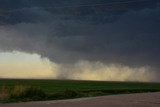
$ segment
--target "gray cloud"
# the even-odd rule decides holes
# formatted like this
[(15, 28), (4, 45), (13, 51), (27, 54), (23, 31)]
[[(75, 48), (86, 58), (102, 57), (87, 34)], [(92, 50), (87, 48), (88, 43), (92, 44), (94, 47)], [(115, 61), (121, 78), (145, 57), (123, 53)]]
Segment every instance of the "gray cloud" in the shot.
[[(30, 0), (18, 0), (14, 1), (8, 0), (0, 0), (0, 6), (1, 8), (0, 13), (3, 13), (4, 16), (0, 18), (4, 22), (9, 24), (13, 24), (23, 22), (32, 22), (45, 20), (44, 17), (50, 18), (52, 17), (45, 14), (49, 12), (55, 16), (59, 19), (72, 20), (76, 20), (82, 23), (85, 21), (85, 23), (96, 24), (101, 24), (109, 22), (113, 22), (117, 20), (119, 16), (124, 14), (129, 11), (133, 11), (131, 10), (137, 11), (148, 8), (153, 9), (157, 8), (159, 5), (159, 0), (108, 0), (90, 0), (77, 0), (79, 1), (72, 0), (68, 1), (62, 0), (61, 1), (57, 0), (40, 0), (36, 1)], [(44, 10), (46, 10), (46, 13), (44, 13)]]
[(64, 1), (53, 0), (41, 1), (43, 0), (36, 1), (30, 0), (14, 1), (18, 3), (16, 3), (11, 6), (7, 6), (11, 3), (11, 0), (0, 0), (0, 4), (6, 5), (7, 7), (1, 6), (1, 14), (3, 11), (3, 15), (0, 15), (0, 49), (4, 51), (10, 51), (15, 50), (27, 52), (32, 53), (37, 53), (59, 63), (72, 63), (76, 62), (80, 60), (99, 61), (104, 63), (115, 64), (121, 64), (129, 66), (152, 66), (157, 72), (159, 69), (159, 65), (160, 63), (158, 59), (160, 56), (160, 30), (159, 32), (160, 24), (160, 5), (158, 0), (149, 1), (149, 0), (139, 2), (131, 3), (117, 4), (106, 6), (107, 5), (97, 6), (91, 6), (87, 7), (83, 6), (79, 7), (62, 7), (65, 6), (72, 5), (99, 4), (113, 2), (118, 2), (113, 0), (107, 1), (97, 1), (93, 2), (84, 0), (68, 2)]

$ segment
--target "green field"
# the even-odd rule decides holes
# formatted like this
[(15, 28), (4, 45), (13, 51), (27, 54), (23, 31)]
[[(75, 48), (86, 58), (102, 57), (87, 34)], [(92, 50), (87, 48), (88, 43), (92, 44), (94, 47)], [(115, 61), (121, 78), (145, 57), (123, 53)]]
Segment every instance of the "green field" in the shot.
[(113, 82), (95, 81), (82, 81), (64, 80), (26, 80), (20, 79), (22, 80), (10, 79), (1, 79), (0, 82), (0, 88), (4, 87), (4, 86), (11, 90), (16, 86), (18, 85), (21, 86), (29, 86), (36, 87), (46, 93), (48, 97), (47, 96), (46, 100), (72, 98), (83, 97), (96, 96), (101, 95), (120, 94), (132, 93), (149, 92), (153, 92), (160, 91), (160, 83), (148, 83), (130, 82)]
[(18, 85), (31, 86), (38, 87), (45, 91), (46, 93), (51, 94), (64, 91), (67, 89), (71, 90), (84, 91), (91, 91), (104, 90), (102, 91), (109, 90), (119, 90), (123, 89), (128, 90), (160, 90), (160, 83), (147, 83), (129, 82), (113, 82), (89, 81), (81, 81), (63, 80), (14, 80), (16, 79), (10, 80), (6, 80), (0, 80), (0, 86), (6, 86), (12, 88), (14, 87), (12, 86)]

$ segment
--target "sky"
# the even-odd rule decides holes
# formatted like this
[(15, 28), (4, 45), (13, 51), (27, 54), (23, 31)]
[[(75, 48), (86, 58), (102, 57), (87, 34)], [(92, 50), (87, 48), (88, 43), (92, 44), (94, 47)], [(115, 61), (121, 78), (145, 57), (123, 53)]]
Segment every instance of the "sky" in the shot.
[(86, 80), (118, 81), (135, 81), (160, 82), (159, 78), (160, 74), (159, 60), (160, 56), (160, 0), (66, 0), (0, 0), (0, 78), (36, 78), (63, 79)]

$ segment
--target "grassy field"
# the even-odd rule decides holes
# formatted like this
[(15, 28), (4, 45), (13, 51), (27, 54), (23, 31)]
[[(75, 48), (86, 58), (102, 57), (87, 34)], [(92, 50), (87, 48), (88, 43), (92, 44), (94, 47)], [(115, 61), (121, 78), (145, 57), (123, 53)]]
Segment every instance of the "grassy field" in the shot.
[[(32, 95), (30, 99), (30, 96), (27, 100), (23, 94), (23, 97), (25, 98), (19, 97), (21, 98), (15, 97), (13, 97), (12, 100), (10, 99), (7, 101), (9, 102), (13, 100), (13, 102), (23, 99), (25, 99), (21, 101), (39, 100), (43, 100), (62, 99), (73, 98), (82, 97), (97, 96), (102, 95), (119, 94), (132, 93), (149, 92), (153, 92), (160, 91), (160, 83), (148, 83), (130, 82), (112, 82), (94, 81), (81, 81), (63, 80), (26, 80), (18, 79), (20, 80), (12, 79), (1, 79), (0, 82), (0, 89), (5, 86), (6, 88), (10, 90), (14, 90), (15, 86), (22, 86), (26, 87), (28, 86), (33, 87), (37, 87), (30, 89), (33, 91), (34, 89), (34, 92), (32, 92), (33, 96)], [(34, 96), (35, 90), (37, 91), (38, 89), (38, 93), (45, 93), (45, 99), (44, 97), (39, 99)], [(32, 97), (33, 97), (35, 98), (33, 99)], [(37, 97), (37, 92), (36, 95)]]

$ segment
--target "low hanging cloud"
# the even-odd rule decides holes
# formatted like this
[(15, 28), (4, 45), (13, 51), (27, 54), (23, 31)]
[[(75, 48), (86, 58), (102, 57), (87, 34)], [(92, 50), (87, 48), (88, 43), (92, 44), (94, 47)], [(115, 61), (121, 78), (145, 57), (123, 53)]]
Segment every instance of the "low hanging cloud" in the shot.
[[(123, 14), (120, 15), (114, 14), (115, 17), (119, 17), (113, 22), (108, 22), (101, 24), (91, 24), (86, 21), (82, 21), (80, 22), (76, 19), (68, 18), (70, 19), (65, 19), (65, 16), (61, 15), (54, 14), (44, 9), (29, 9), (28, 11), (32, 10), (38, 14), (37, 18), (43, 18), (40, 20), (35, 17), (31, 20), (37, 20), (37, 22), (21, 22), (14, 24), (8, 24), (0, 26), (0, 49), (7, 51), (12, 51), (16, 50), (20, 51), (37, 53), (43, 56), (48, 58), (53, 61), (64, 63), (76, 62), (83, 59), (87, 60), (96, 61), (101, 61), (105, 63), (121, 63), (135, 66), (139, 66), (148, 65), (157, 67), (160, 63), (158, 59), (160, 51), (159, 42), (160, 38), (159, 33), (160, 35), (159, 29), (160, 25), (159, 21), (160, 15), (160, 8), (158, 7), (152, 8), (147, 7), (137, 10), (129, 10)], [(40, 17), (44, 15), (46, 17)]]
[(42, 58), (40, 55), (36, 54), (31, 54), (20, 52), (7, 52), (3, 53), (0, 53), (0, 78), (30, 78), (35, 79), (39, 78), (44, 79), (63, 79), (84, 80), (89, 80), (110, 81), (155, 81), (156, 77), (154, 73), (156, 72), (152, 71), (151, 72), (151, 68), (146, 66), (142, 67), (135, 67), (135, 68), (127, 66), (111, 64), (107, 65), (101, 62), (100, 62), (79, 61), (74, 64), (60, 64), (53, 62), (46, 58)]
[[(92, 2), (87, 0), (70, 1), (60, 0), (37, 0), (39, 1), (27, 0), (16, 1), (10, 0), (0, 0), (0, 53), (1, 51), (0, 58), (5, 52), (12, 60), (11, 56), (18, 57), (22, 55), (31, 57), (30, 61), (31, 63), (32, 59), (39, 61), (37, 62), (33, 62), (36, 68), (32, 66), (33, 70), (28, 68), (25, 71), (25, 67), (31, 67), (25, 63), (23, 67), (24, 70), (12, 66), (13, 61), (8, 59), (9, 66), (19, 69), (18, 71), (14, 70), (12, 71), (20, 73), (11, 74), (12, 70), (6, 70), (7, 66), (3, 67), (2, 64), (0, 73), (5, 77), (34, 78), (38, 78), (37, 74), (39, 73), (39, 78), (68, 79), (96, 80), (135, 81), (159, 81), (158, 76), (160, 76), (160, 68), (159, 66), (160, 62), (158, 58), (160, 57), (160, 16), (160, 0), (143, 0), (132, 2), (129, 0), (124, 0), (124, 4), (123, 2), (118, 3), (118, 0), (111, 0), (103, 1), (92, 0)], [(108, 3), (113, 5), (105, 5)], [(12, 51), (16, 51), (13, 55)], [(29, 76), (33, 71), (33, 75)], [(4, 59), (0, 62), (3, 63)], [(103, 4), (101, 5), (95, 5), (97, 4)], [(44, 61), (45, 57), (47, 61)], [(21, 55), (18, 54), (20, 51)], [(36, 65), (38, 63), (41, 65)]]
[(108, 64), (108, 65), (101, 62), (96, 62), (84, 61), (80, 61), (72, 65), (62, 65), (62, 66), (59, 73), (60, 73), (58, 78), (65, 79), (83, 80), (92, 80), (109, 81), (155, 81), (156, 77), (154, 73), (156, 72), (152, 71), (151, 72), (151, 68), (147, 66), (141, 67), (131, 67), (123, 65), (113, 64)]

